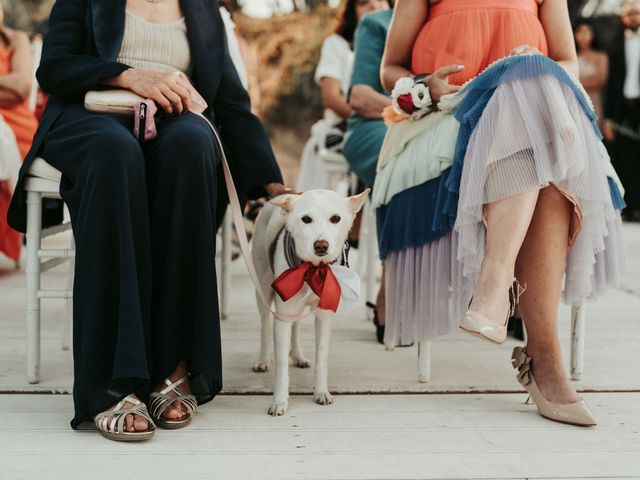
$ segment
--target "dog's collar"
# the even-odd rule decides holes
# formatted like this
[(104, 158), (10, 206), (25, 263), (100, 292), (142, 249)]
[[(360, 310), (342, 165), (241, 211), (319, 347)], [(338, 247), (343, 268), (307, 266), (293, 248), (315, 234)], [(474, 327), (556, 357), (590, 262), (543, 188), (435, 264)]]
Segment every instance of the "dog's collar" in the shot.
[[(283, 243), (285, 259), (289, 268), (296, 268), (305, 262), (298, 256), (295, 245), (295, 240), (289, 231), (284, 226), (278, 234), (269, 249), (269, 259), (272, 271), (275, 271), (274, 265), (275, 253), (278, 242), (281, 235), (284, 235)], [(350, 245), (347, 239), (345, 242), (341, 256), (330, 264), (335, 264), (339, 262), (340, 265), (349, 268), (349, 255)]]
[(290, 269), (291, 268), (295, 268), (302, 264), (303, 260), (298, 256), (295, 245), (295, 241), (293, 237), (289, 231), (285, 227), (283, 235), (284, 235), (283, 240), (284, 251), (285, 259)]

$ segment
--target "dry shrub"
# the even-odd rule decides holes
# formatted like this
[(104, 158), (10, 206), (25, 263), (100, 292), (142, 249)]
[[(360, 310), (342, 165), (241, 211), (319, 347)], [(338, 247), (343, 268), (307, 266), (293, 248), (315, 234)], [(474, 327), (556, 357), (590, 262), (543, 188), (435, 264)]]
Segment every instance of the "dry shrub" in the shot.
[(259, 84), (259, 101), (258, 110), (269, 126), (284, 126), (293, 128), (306, 135), (310, 123), (321, 116), (322, 110), (320, 91), (313, 78), (319, 58), (322, 42), (332, 31), (335, 25), (335, 10), (327, 7), (321, 7), (309, 13), (294, 13), (266, 19), (256, 19), (238, 15), (236, 20), (240, 36), (247, 42), (248, 47), (256, 53), (255, 64), (249, 66)]

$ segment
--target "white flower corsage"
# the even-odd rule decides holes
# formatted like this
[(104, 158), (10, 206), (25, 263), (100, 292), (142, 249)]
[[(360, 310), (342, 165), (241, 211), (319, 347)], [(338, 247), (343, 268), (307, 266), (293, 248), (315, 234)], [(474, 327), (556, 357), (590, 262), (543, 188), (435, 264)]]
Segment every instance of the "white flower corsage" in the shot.
[(400, 115), (406, 115), (412, 120), (417, 120), (423, 117), (431, 111), (432, 102), (428, 87), (425, 82), (425, 75), (416, 78), (404, 77), (400, 78), (396, 83), (391, 95), (392, 102), (394, 111)]

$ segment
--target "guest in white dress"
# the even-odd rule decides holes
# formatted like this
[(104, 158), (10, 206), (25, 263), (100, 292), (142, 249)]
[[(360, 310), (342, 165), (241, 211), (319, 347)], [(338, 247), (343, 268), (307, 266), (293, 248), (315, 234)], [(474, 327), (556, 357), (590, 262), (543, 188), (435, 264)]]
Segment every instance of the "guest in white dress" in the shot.
[(367, 14), (389, 5), (387, 0), (344, 0), (338, 16), (338, 25), (334, 33), (324, 40), (320, 58), (315, 74), (315, 80), (321, 89), (323, 104), (325, 108), (324, 117), (312, 126), (310, 139), (306, 143), (302, 156), (300, 173), (298, 178), (297, 189), (303, 191), (315, 188), (331, 188), (329, 176), (318, 155), (323, 147), (341, 154), (346, 122), (353, 112), (347, 100), (352, 73), (354, 56), (352, 45), (355, 29), (360, 19)]

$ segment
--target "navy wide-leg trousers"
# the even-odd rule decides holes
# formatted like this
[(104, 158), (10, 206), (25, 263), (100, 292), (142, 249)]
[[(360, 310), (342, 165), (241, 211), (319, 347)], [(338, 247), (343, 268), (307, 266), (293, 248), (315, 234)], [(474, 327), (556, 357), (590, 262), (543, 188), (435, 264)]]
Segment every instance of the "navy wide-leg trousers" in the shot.
[(39, 154), (64, 174), (60, 193), (70, 212), (77, 249), (74, 294), (74, 394), (75, 416), (71, 423), (74, 428), (133, 392), (145, 400), (152, 386), (173, 372), (181, 359), (188, 363), (192, 389), (201, 403), (211, 400), (222, 388), (220, 333), (215, 264), (216, 202), (216, 172), (219, 156), (212, 134), (203, 120), (189, 113), (159, 120), (157, 139), (141, 144), (131, 135), (132, 119), (125, 116), (89, 113), (80, 104), (65, 111), (50, 130)]

